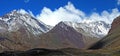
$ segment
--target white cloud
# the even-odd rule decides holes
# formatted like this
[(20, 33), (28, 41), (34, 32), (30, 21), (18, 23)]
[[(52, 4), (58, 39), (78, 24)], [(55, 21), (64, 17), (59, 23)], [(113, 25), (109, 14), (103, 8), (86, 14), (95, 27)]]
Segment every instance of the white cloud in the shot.
[(102, 12), (101, 13), (101, 14), (94, 12), (89, 16), (88, 17), (86, 16), (87, 19), (86, 19), (84, 20), (88, 20), (88, 19), (94, 21), (105, 21), (107, 23), (111, 24), (114, 19), (115, 18), (119, 16), (120, 14), (119, 10), (116, 8), (114, 8), (114, 10), (113, 8), (111, 12), (109, 12), (105, 10)]
[(72, 3), (68, 2), (68, 5), (67, 5), (63, 7), (61, 7), (55, 10), (56, 11), (51, 11), (49, 8), (45, 7), (43, 9), (41, 14), (36, 16), (38, 17), (37, 18), (44, 22), (46, 24), (54, 26), (55, 25), (61, 21), (72, 21), (77, 22), (81, 21), (84, 16), (85, 16), (84, 12), (80, 11), (81, 10), (76, 9)]
[(96, 21), (100, 20), (104, 21), (108, 23), (112, 23), (113, 19), (120, 15), (120, 13), (118, 9), (117, 8), (111, 9), (113, 11), (109, 12), (105, 10), (103, 12), (99, 13), (95, 12), (91, 13), (91, 15), (87, 16), (87, 14), (86, 14), (82, 11), (78, 9), (76, 9), (74, 5), (70, 2), (68, 2), (68, 4), (66, 6), (62, 7), (59, 8), (54, 11), (53, 11), (50, 9), (46, 7), (44, 7), (40, 14), (36, 16), (37, 18), (38, 19), (45, 23), (45, 24), (54, 26), (55, 25), (61, 21), (67, 21), (78, 22), (82, 22), (87, 20), (91, 20)]
[(117, 0), (117, 5), (120, 5), (120, 0)]

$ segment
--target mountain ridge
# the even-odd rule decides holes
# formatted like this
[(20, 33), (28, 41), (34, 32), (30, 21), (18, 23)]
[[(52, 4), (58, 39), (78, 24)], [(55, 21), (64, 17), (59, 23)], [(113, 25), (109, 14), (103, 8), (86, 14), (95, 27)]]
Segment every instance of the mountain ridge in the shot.
[[(101, 29), (101, 28), (100, 29), (99, 28), (99, 26), (102, 27), (103, 27), (102, 30), (103, 29), (105, 29), (105, 31), (106, 33), (109, 28), (109, 24), (105, 24), (107, 23), (101, 21), (95, 22), (85, 23), (85, 22), (80, 23), (66, 22), (61, 22), (59, 23), (55, 26), (54, 27), (50, 26), (47, 25), (35, 18), (28, 13), (24, 11), (18, 11), (14, 10), (7, 14), (2, 17), (0, 17), (0, 32), (1, 32), (3, 33), (0, 33), (1, 40), (0, 42), (1, 46), (0, 45), (1, 50), (26, 50), (34, 48), (43, 48), (54, 49), (67, 48), (71, 48), (86, 49), (88, 48), (102, 38), (104, 36), (94, 36), (98, 34), (99, 35), (97, 32), (94, 32), (97, 30), (101, 30)], [(102, 31), (103, 32), (100, 32), (104, 34), (103, 30)], [(106, 35), (105, 33), (104, 37)], [(5, 29), (4, 31), (2, 30)], [(98, 25), (99, 25), (98, 27), (97, 25)], [(90, 26), (91, 25), (93, 26)], [(4, 38), (6, 39), (3, 39)], [(13, 45), (10, 45), (11, 44)]]
[[(41, 30), (41, 32), (45, 32), (49, 31), (49, 27), (48, 29), (47, 26), (43, 23), (39, 21), (30, 15), (26, 13), (28, 12), (22, 14), (20, 11), (15, 10), (13, 11), (12, 11), (9, 13), (5, 15), (1, 18), (0, 19), (0, 20), (5, 21), (6, 24), (8, 24), (8, 29), (9, 27), (8, 31), (9, 29), (11, 32), (13, 27), (13, 30), (17, 29), (15, 30), (19, 29), (20, 26), (23, 25), (27, 27), (29, 27), (28, 31), (29, 30), (31, 29), (29, 28), (33, 28), (30, 30), (32, 30), (37, 33), (38, 30), (39, 31), (38, 34), (39, 34)], [(37, 31), (35, 31), (36, 29)], [(17, 24), (18, 24), (18, 25), (17, 26)], [(12, 26), (12, 27), (11, 27), (11, 26)]]
[[(64, 21), (62, 22), (72, 27), (77, 31), (82, 33), (85, 33), (86, 36), (88, 33), (88, 36), (97, 37), (97, 38), (101, 38), (107, 35), (108, 32), (110, 28), (110, 24), (108, 24), (103, 21), (94, 21), (96, 22), (93, 21), (89, 22), (89, 23), (84, 21), (84, 22), (79, 23), (75, 22)], [(82, 32), (81, 30), (82, 28)], [(83, 31), (84, 31), (85, 32), (83, 32)]]
[[(52, 49), (56, 48), (54, 49), (59, 48), (70, 48), (68, 47), (73, 48), (80, 48), (85, 49), (89, 47), (87, 46), (89, 46), (95, 42), (99, 40), (99, 38), (92, 37), (88, 36), (90, 37), (87, 36), (87, 37), (81, 33), (76, 31), (74, 28), (68, 25), (63, 22), (58, 23), (53, 29), (52, 29), (48, 32), (43, 35), (40, 35), (41, 40), (39, 41), (41, 41), (41, 45), (44, 45), (42, 43), (46, 44), (45, 45), (44, 47), (49, 48), (54, 48)], [(50, 44), (51, 42), (51, 46)], [(42, 46), (41, 48), (43, 48)]]
[(106, 36), (95, 44), (91, 47), (89, 48), (92, 49), (107, 49), (110, 50), (108, 49), (113, 50), (119, 50), (120, 48), (120, 43), (119, 45), (120, 41), (119, 42), (120, 38), (120, 25), (119, 27), (120, 23), (120, 16), (114, 19), (110, 30), (107, 36)]

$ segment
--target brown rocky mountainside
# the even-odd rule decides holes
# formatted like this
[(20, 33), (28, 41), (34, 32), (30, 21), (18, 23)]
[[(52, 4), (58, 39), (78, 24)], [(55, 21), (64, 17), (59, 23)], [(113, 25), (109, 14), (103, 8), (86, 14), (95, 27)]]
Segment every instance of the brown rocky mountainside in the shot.
[(73, 28), (67, 25), (62, 22), (61, 22), (57, 25), (51, 30), (47, 33), (40, 35), (41, 36), (36, 35), (36, 36), (31, 32), (29, 32), (29, 30), (24, 25), (16, 31), (10, 31), (12, 32), (7, 31), (0, 34), (1, 38), (0, 36), (0, 50), (3, 51), (13, 50), (17, 50), (21, 51), (30, 49), (35, 48), (42, 48), (53, 49), (68, 48), (74, 48), (85, 49), (87, 48), (98, 40), (98, 38), (90, 37), (87, 36), (87, 37), (81, 33), (78, 32)]
[[(100, 40), (98, 39), (100, 38), (92, 37), (87, 33), (89, 35), (86, 35), (86, 34), (82, 28), (79, 28), (79, 30), (76, 30), (72, 27), (63, 22), (61, 22), (58, 24), (48, 32), (46, 32), (46, 29), (49, 29), (42, 23), (42, 24), (30, 17), (26, 15), (22, 16), (24, 15), (19, 14), (16, 16), (17, 15), (13, 13), (13, 15), (11, 16), (11, 14), (6, 16), (2, 18), (0, 18), (0, 56), (42, 56), (40, 55), (51, 56), (61, 55), (70, 56), (120, 56), (120, 21), (120, 16), (116, 18), (113, 22), (110, 30), (107, 36), (106, 36)], [(35, 22), (37, 23), (36, 25), (40, 27), (33, 26), (29, 21)], [(31, 20), (29, 20), (26, 22), (25, 23), (26, 18), (23, 17), (26, 17)], [(12, 20), (8, 20), (9, 18)], [(7, 18), (8, 21), (6, 21)], [(40, 34), (35, 34), (38, 33)], [(92, 50), (95, 49), (97, 50)], [(13, 23), (15, 24), (12, 24)]]
[(113, 32), (114, 30), (120, 26), (120, 16), (115, 19), (114, 20), (112, 24), (112, 26), (109, 32), (109, 34)]
[(14, 50), (12, 51), (16, 50), (20, 50), (18, 51), (22, 50), (20, 51), (27, 50), (32, 48), (36, 48), (39, 44), (38, 41), (39, 41), (37, 37), (38, 36), (35, 36), (30, 32), (27, 30), (25, 29), (27, 28), (20, 28), (20, 29), (14, 32), (9, 32), (1, 33), (0, 36), (0, 53), (1, 51), (5, 51)]
[(81, 33), (78, 32), (73, 28), (67, 25), (63, 22), (61, 22), (57, 25), (51, 30), (47, 33), (44, 34), (40, 36), (40, 41), (38, 41), (42, 44), (40, 44), (41, 46), (39, 47), (43, 48), (47, 48), (50, 49), (48, 48), (52, 49), (67, 48), (76, 48), (83, 49), (87, 48), (92, 44), (98, 40), (99, 39), (92, 37), (88, 37), (87, 35), (87, 37)]
[(32, 48), (36, 48), (39, 44), (38, 39), (40, 38), (37, 36), (48, 31), (49, 29), (45, 24), (39, 21), (30, 15), (26, 13), (27, 14), (24, 14), (19, 11), (14, 10), (7, 14), (2, 16), (1, 18), (0, 16), (0, 53), (1, 51), (16, 50), (27, 50)]
[[(51, 49), (68, 48), (74, 48), (85, 49), (87, 48), (94, 43), (99, 40), (98, 38), (89, 36), (85, 36), (84, 30), (80, 28), (79, 31), (76, 30), (72, 27), (68, 25), (63, 22), (61, 22), (57, 25), (56, 25), (51, 31), (47, 25), (36, 19), (27, 13), (24, 14), (19, 11), (14, 10), (7, 14), (1, 17), (0, 18), (0, 51), (16, 50), (20, 50), (21, 51), (30, 49), (35, 48), (46, 48)], [(82, 32), (79, 32), (80, 31)]]

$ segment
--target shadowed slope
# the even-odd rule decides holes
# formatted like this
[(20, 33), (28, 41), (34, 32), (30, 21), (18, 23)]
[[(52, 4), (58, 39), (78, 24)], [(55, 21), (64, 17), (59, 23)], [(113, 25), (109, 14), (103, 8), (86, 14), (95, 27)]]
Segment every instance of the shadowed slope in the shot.
[(98, 49), (103, 48), (107, 49), (105, 48), (110, 49), (120, 49), (120, 16), (118, 17), (113, 21), (112, 26), (107, 36), (102, 39), (90, 48), (91, 49)]

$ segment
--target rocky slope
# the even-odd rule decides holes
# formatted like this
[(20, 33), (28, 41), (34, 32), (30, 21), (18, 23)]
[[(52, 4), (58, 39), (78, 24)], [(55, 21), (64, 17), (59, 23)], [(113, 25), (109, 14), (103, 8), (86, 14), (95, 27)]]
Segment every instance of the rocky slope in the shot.
[(116, 18), (113, 22), (110, 30), (107, 36), (102, 39), (90, 48), (91, 49), (101, 49), (99, 48), (106, 49), (115, 49), (120, 50), (120, 25), (119, 27), (120, 23), (120, 16)]
[(9, 13), (1, 17), (0, 18), (0, 48), (1, 52), (3, 49), (3, 51), (8, 50), (24, 50), (37, 47), (39, 45), (38, 40), (39, 42), (38, 38), (39, 40), (39, 35), (40, 35), (49, 31), (49, 28), (43, 23), (39, 21), (26, 12), (24, 10), (24, 12), (21, 10), (15, 10), (13, 11), (12, 11)]
[[(40, 43), (42, 49), (43, 48), (47, 48), (50, 49), (48, 48), (52, 49), (67, 48), (71, 47), (69, 48), (77, 48), (82, 49), (86, 48), (98, 40), (98, 38), (94, 37), (86, 36), (79, 32), (78, 32), (72, 27), (63, 22), (61, 22), (58, 24), (51, 30), (49, 32), (42, 35), (39, 37), (41, 38), (40, 41), (41, 45)], [(82, 29), (81, 30), (82, 32)]]
[(118, 28), (119, 28), (120, 22), (120, 16), (115, 19), (114, 20), (112, 24), (112, 26), (109, 32), (109, 35), (111, 33)]
[(22, 10), (15, 10), (1, 17), (0, 18), (0, 49), (1, 51), (10, 50), (26, 50), (34, 48), (42, 48), (53, 49), (70, 48), (86, 49), (88, 48), (93, 44), (106, 35), (110, 27), (109, 27), (110, 25), (102, 21), (90, 22), (75, 23), (71, 22), (61, 22), (54, 27), (45, 25), (45, 24), (31, 16), (30, 14)]

